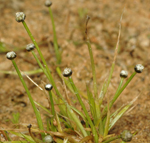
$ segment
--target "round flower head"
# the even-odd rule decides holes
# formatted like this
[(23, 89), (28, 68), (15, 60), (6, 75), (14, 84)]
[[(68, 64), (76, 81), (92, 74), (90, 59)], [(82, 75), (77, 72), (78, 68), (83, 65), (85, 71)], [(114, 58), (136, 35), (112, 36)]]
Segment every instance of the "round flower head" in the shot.
[(26, 16), (23, 12), (17, 12), (16, 15), (16, 21), (19, 22), (23, 22), (25, 20)]
[(32, 126), (30, 123), (27, 127), (27, 128), (31, 128)]
[(45, 2), (45, 6), (50, 7), (52, 4), (53, 3), (49, 0), (46, 0)]
[(46, 90), (48, 91), (52, 90), (53, 86), (50, 84), (46, 84), (45, 87)]
[(128, 74), (128, 72), (124, 70), (123, 69), (120, 73), (120, 77), (123, 78), (127, 78)]
[(130, 131), (126, 130), (124, 130), (121, 134), (121, 139), (125, 142), (130, 142), (132, 139), (132, 135)]
[(44, 141), (45, 143), (49, 143), (53, 142), (53, 140), (52, 136), (48, 135), (44, 137)]
[(140, 64), (137, 64), (134, 69), (135, 69), (135, 72), (139, 73), (143, 73), (142, 72), (144, 68), (144, 66)]
[(30, 45), (29, 43), (26, 47), (26, 49), (28, 52), (31, 51), (35, 48), (35, 46), (32, 42)]
[(12, 60), (16, 58), (16, 53), (12, 51), (10, 53), (9, 51), (6, 55), (7, 59)]
[(68, 77), (72, 75), (72, 70), (69, 68), (65, 68), (63, 72), (63, 76), (66, 77)]

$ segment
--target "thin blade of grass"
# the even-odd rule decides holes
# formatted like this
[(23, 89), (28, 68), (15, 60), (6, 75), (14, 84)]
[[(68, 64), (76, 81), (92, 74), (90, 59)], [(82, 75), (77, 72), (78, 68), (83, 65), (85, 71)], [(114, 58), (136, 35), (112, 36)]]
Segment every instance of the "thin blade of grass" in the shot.
[(86, 85), (87, 94), (88, 98), (88, 102), (90, 106), (90, 110), (93, 118), (94, 119), (94, 123), (96, 123), (97, 117), (96, 112), (96, 108), (94, 99), (92, 94), (89, 89), (88, 85)]
[(96, 143), (98, 143), (98, 135), (95, 127), (92, 121), (86, 108), (85, 105), (82, 100), (76, 87), (70, 75), (69, 80), (69, 81), (72, 86), (72, 88), (73, 88), (77, 98), (84, 112), (89, 124), (91, 127), (95, 142)]
[(72, 110), (76, 112), (85, 122), (86, 120), (85, 115), (80, 111), (74, 107), (72, 106), (70, 106)]
[(95, 65), (94, 61), (93, 54), (90, 41), (88, 37), (88, 27), (87, 26), (90, 19), (90, 18), (91, 17), (87, 16), (86, 20), (86, 24), (85, 27), (86, 25), (85, 30), (85, 40), (87, 41), (85, 41), (88, 47), (88, 49), (90, 57), (91, 66), (92, 70), (93, 82), (94, 95), (97, 100), (98, 98), (97, 84), (96, 77)]
[(61, 123), (58, 115), (56, 111), (56, 115), (55, 115), (57, 123), (58, 129), (59, 132), (63, 132), (61, 125)]
[[(111, 101), (110, 107), (112, 107), (114, 102), (115, 102), (120, 95), (127, 86), (131, 81), (136, 74), (136, 72), (132, 72), (134, 73), (130, 76), (126, 82), (118, 92), (116, 92), (116, 94), (114, 96), (113, 101)], [(102, 114), (104, 115), (102, 116), (105, 116), (108, 109), (106, 106), (105, 109), (104, 109)]]
[(79, 143), (81, 143), (88, 142), (88, 141), (93, 139), (93, 138), (90, 134), (90, 136), (85, 137), (82, 139), (81, 139)]
[[(84, 114), (80, 111), (75, 108), (76, 107), (70, 106), (72, 109), (73, 110), (85, 121), (86, 128), (90, 127), (89, 126), (87, 119), (86, 119)], [(86, 132), (88, 133), (89, 136), (90, 134), (90, 132)]]
[(56, 33), (54, 20), (53, 15), (51, 8), (50, 6), (49, 8), (49, 12), (52, 24), (53, 29), (53, 33), (54, 47), (57, 60), (57, 64), (60, 64), (61, 62), (61, 55), (58, 48), (57, 36)]
[(119, 26), (119, 30), (117, 42), (115, 50), (114, 58), (113, 61), (110, 72), (108, 79), (103, 91), (104, 95), (104, 97), (106, 93), (111, 80), (115, 65), (116, 58), (118, 53), (119, 42), (121, 33), (121, 24), (124, 11), (123, 9), (123, 11), (120, 19)]
[[(116, 92), (113, 98), (109, 104), (109, 110), (111, 108), (114, 103), (117, 99), (118, 97), (116, 95), (120, 96), (118, 94), (118, 93), (122, 85), (124, 78), (122, 78)], [(106, 113), (108, 109), (108, 106), (105, 107), (103, 112), (105, 112)]]
[(114, 137), (112, 137), (102, 142), (103, 143), (111, 143), (109, 142), (113, 141), (117, 139), (120, 139), (120, 135)]
[(88, 47), (90, 57), (91, 63), (92, 72), (93, 78), (93, 85), (94, 93), (96, 100), (98, 97), (97, 85), (96, 76), (95, 65), (94, 61), (93, 54), (90, 42), (91, 41), (87, 40), (86, 43)]
[[(40, 129), (43, 130), (44, 129), (43, 124), (40, 113), (36, 107), (34, 101), (28, 88), (24, 80), (18, 67), (15, 61), (13, 59), (12, 62), (15, 68), (20, 79), (25, 90), (27, 94), (33, 109), (36, 116), (37, 122)], [(43, 133), (42, 136), (43, 137), (44, 137)]]
[(109, 104), (109, 100), (107, 103), (108, 110), (107, 113), (107, 117), (104, 131), (104, 136), (105, 138), (108, 134), (109, 128), (110, 119), (110, 115)]
[(25, 135), (21, 133), (19, 133), (12, 131), (7, 131), (10, 132), (12, 134), (16, 135), (16, 136), (24, 138), (31, 143), (36, 143), (32, 138), (31, 136)]
[(124, 108), (120, 110), (119, 113), (116, 113), (118, 114), (114, 117), (115, 118), (111, 120), (109, 126), (109, 131), (115, 124), (124, 114), (132, 105), (135, 100), (135, 99), (129, 103), (124, 107), (122, 107)]
[(37, 102), (35, 101), (33, 102), (37, 105), (49, 114), (51, 115), (51, 112), (43, 106)]
[[(42, 69), (38, 69), (36, 70), (26, 71), (22, 72), (28, 75), (33, 75), (39, 73), (43, 73)], [(17, 75), (17, 72), (15, 71), (4, 71), (0, 70), (0, 73), (7, 74)]]

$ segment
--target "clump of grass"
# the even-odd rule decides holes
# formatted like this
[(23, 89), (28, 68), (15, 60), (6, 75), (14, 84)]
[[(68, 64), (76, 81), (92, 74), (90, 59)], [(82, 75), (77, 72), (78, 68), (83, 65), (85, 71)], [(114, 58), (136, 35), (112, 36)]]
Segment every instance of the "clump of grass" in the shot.
[[(27, 127), (30, 135), (14, 132), (16, 130), (7, 130), (8, 132), (16, 135), (25, 139), (23, 142), (41, 143), (45, 142), (49, 143), (54, 141), (58, 143), (82, 143), (86, 142), (91, 143), (91, 142), (98, 143), (108, 143), (114, 140), (121, 139), (125, 142), (128, 142), (132, 140), (132, 137), (136, 132), (132, 134), (130, 131), (125, 130), (119, 135), (115, 135), (109, 134), (110, 130), (115, 124), (132, 105), (134, 100), (118, 109), (113, 113), (109, 112), (117, 99), (133, 78), (137, 73), (141, 73), (144, 68), (141, 64), (135, 65), (135, 70), (131, 76), (124, 82), (128, 75), (127, 71), (121, 71), (120, 75), (121, 79), (115, 94), (111, 100), (107, 100), (107, 105), (104, 104), (103, 101), (109, 85), (111, 79), (115, 64), (116, 57), (117, 53), (115, 53), (115, 57), (112, 65), (108, 79), (105, 85), (105, 82), (99, 95), (97, 85), (95, 68), (91, 45), (90, 41), (88, 38), (87, 25), (90, 18), (88, 15), (86, 22), (85, 38), (85, 42), (87, 45), (90, 57), (91, 62), (91, 66), (93, 78), (93, 85), (94, 95), (87, 85), (87, 95), (85, 96), (90, 108), (90, 113), (87, 109), (82, 98), (83, 96), (82, 92), (79, 91), (73, 81), (72, 77), (73, 71), (69, 68), (64, 68), (63, 74), (58, 66), (57, 71), (59, 75), (67, 86), (77, 98), (82, 110), (78, 110), (70, 100), (68, 96), (63, 96), (58, 89), (48, 66), (40, 49), (28, 27), (25, 21), (26, 15), (22, 12), (18, 12), (16, 15), (16, 20), (22, 23), (31, 39), (33, 43), (27, 45), (27, 51), (31, 52), (38, 64), (40, 68), (43, 72), (49, 81), (49, 83), (45, 85), (45, 90), (47, 90), (49, 95), (50, 111), (38, 103), (33, 100), (31, 95), (26, 84), (14, 59), (16, 58), (16, 53), (12, 51), (7, 53), (7, 59), (11, 60), (22, 83), (26, 91), (36, 117), (39, 129), (33, 127), (29, 124)], [(36, 105), (42, 108), (46, 112), (49, 117), (47, 124), (47, 129), (44, 128), (40, 113), (37, 109)], [(5, 135), (5, 139), (11, 141), (7, 136), (6, 130), (0, 130)], [(36, 49), (42, 61), (41, 63), (34, 51)], [(37, 137), (31, 132), (36, 132), (41, 134), (41, 137)], [(57, 62), (62, 58), (56, 52)], [(53, 4), (47, 0), (45, 5), (51, 6)], [(118, 41), (117, 43), (116, 50), (117, 52), (120, 34), (120, 30), (119, 31)], [(57, 43), (57, 38), (54, 33), (54, 43)], [(60, 110), (56, 110), (56, 104), (59, 109)], [(55, 27), (53, 22), (53, 28), (54, 32)], [(50, 8), (50, 16), (52, 12)], [(55, 46), (55, 50), (59, 50)]]
[(14, 113), (12, 114), (13, 118), (11, 120), (13, 124), (18, 124), (19, 122), (20, 115), (17, 111), (17, 113)]

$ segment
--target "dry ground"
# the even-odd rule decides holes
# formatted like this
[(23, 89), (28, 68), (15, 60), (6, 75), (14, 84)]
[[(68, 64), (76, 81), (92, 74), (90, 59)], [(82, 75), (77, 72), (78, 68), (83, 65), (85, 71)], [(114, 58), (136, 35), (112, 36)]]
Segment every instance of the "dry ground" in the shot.
[[(92, 77), (88, 50), (83, 41), (83, 30), (85, 24), (85, 20), (87, 13), (91, 18), (89, 25), (89, 35), (92, 45), (96, 68), (98, 86), (100, 92), (102, 84), (109, 72), (112, 61), (117, 40), (119, 22), (123, 9), (125, 9), (122, 21), (122, 29), (119, 47), (119, 51), (113, 76), (107, 95), (111, 98), (115, 92), (120, 80), (119, 74), (122, 69), (128, 70), (130, 76), (132, 74), (134, 66), (140, 63), (145, 66), (144, 73), (136, 75), (136, 76), (129, 85), (118, 100), (113, 108), (115, 109), (139, 96), (139, 97), (135, 103), (135, 108), (127, 114), (126, 113), (110, 132), (118, 134), (125, 129), (128, 129), (132, 131), (138, 131), (138, 134), (133, 138), (132, 143), (146, 143), (150, 142), (150, 84), (149, 76), (150, 66), (150, 25), (150, 4), (148, 0), (104, 0), (106, 1), (98, 0), (55, 0), (53, 3), (52, 9), (54, 16), (59, 45), (60, 45), (62, 52), (62, 60), (61, 69), (67, 66), (72, 68), (73, 72), (73, 78), (77, 86), (81, 90), (86, 91), (85, 82), (90, 82), (92, 88)], [(26, 52), (22, 47), (30, 43), (31, 41), (24, 29), (22, 24), (15, 21), (15, 13), (19, 11), (25, 12), (26, 16), (26, 21), (37, 42), (43, 42), (40, 47), (48, 63), (52, 70), (53, 75), (57, 84), (61, 91), (62, 87), (61, 82), (55, 71), (55, 64), (56, 60), (53, 48), (51, 44), (53, 40), (51, 21), (49, 15), (48, 10), (44, 5), (45, 0), (0, 0), (0, 42), (4, 42), (8, 51), (16, 49), (17, 57), (16, 61), (21, 71), (29, 71), (39, 68), (31, 54)], [(2, 128), (10, 128), (13, 126), (11, 120), (13, 112), (20, 112), (20, 124), (35, 124), (36, 120), (24, 90), (17, 75), (8, 75), (0, 73), (0, 102), (0, 124)], [(48, 103), (44, 94), (25, 78), (34, 99), (46, 107), (48, 107)], [(13, 71), (14, 69), (10, 61), (7, 60), (5, 56), (6, 52), (0, 52), (0, 70)], [(47, 82), (47, 80), (43, 74), (37, 74), (30, 77), (43, 88), (43, 82), (41, 81)]]

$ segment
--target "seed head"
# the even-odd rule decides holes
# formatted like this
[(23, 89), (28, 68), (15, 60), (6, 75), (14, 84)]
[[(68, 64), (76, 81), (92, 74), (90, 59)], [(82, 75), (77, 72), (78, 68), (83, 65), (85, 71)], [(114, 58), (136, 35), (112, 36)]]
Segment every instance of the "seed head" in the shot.
[(9, 52), (6, 54), (7, 59), (12, 60), (16, 58), (16, 53), (13, 51)]
[(23, 12), (17, 12), (16, 15), (16, 21), (19, 22), (23, 22), (25, 20), (26, 16)]
[(49, 7), (53, 4), (52, 3), (50, 0), (46, 0), (45, 2), (45, 6), (48, 7)]
[(68, 77), (72, 75), (72, 70), (69, 68), (65, 68), (63, 72), (63, 76), (66, 77)]
[(134, 69), (135, 69), (135, 72), (139, 73), (143, 73), (142, 72), (144, 68), (144, 66), (140, 64), (137, 64)]
[(53, 140), (52, 136), (48, 135), (44, 137), (44, 141), (45, 143), (49, 143), (53, 142)]
[(121, 139), (125, 142), (130, 142), (132, 139), (132, 135), (130, 131), (126, 130), (124, 130), (121, 134)]
[(32, 126), (31, 124), (30, 124), (26, 127), (30, 129)]
[(32, 51), (35, 47), (36, 46), (32, 43), (31, 43), (26, 46), (26, 50), (29, 52)]
[(120, 77), (123, 78), (127, 78), (128, 74), (128, 72), (124, 70), (123, 69), (120, 73)]
[(47, 84), (46, 83), (45, 88), (47, 91), (51, 91), (53, 87), (51, 84)]

